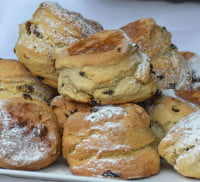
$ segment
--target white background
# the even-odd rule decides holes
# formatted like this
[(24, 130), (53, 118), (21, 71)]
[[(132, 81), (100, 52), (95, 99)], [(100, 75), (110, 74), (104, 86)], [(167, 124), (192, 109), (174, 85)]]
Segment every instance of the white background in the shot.
[[(84, 17), (95, 20), (102, 24), (105, 29), (116, 29), (124, 25), (141, 18), (153, 17), (158, 24), (166, 27), (173, 34), (173, 43), (176, 44), (180, 51), (192, 51), (200, 54), (200, 3), (189, 2), (179, 3), (172, 3), (165, 1), (151, 1), (117, 0), (57, 0), (58, 3), (69, 10), (80, 12)], [(14, 47), (18, 37), (18, 25), (31, 18), (33, 13), (42, 1), (40, 0), (0, 0), (0, 58), (16, 58), (13, 52)], [(24, 182), (32, 180), (18, 179), (0, 175), (0, 181), (5, 182)]]

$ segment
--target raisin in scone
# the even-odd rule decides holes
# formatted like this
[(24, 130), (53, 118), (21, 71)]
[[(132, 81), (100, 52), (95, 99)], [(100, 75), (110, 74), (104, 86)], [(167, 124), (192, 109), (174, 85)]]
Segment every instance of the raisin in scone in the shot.
[(13, 60), (0, 59), (0, 99), (8, 98), (13, 97), (22, 97), (31, 99), (33, 98), (44, 102), (49, 103), (51, 99), (55, 96), (57, 92), (55, 90), (44, 84), (43, 84), (39, 78), (31, 74), (29, 70), (21, 63), (19, 61)]
[(61, 95), (69, 97), (77, 101), (85, 103), (104, 104), (126, 103), (131, 101), (135, 102), (144, 100), (152, 96), (157, 91), (157, 86), (151, 73), (151, 65), (148, 61), (148, 57), (137, 49), (139, 48), (131, 43), (128, 37), (120, 30), (107, 30), (105, 31), (99, 32), (86, 38), (76, 42), (58, 52), (56, 58), (56, 68), (59, 73), (58, 86), (58, 91)]
[[(153, 100), (151, 104), (147, 105), (146, 106), (146, 110), (149, 115), (150, 115), (151, 119), (151, 129), (153, 130), (157, 140), (157, 145), (161, 140), (173, 126), (175, 126), (181, 119), (190, 114), (197, 111), (200, 107), (200, 104), (199, 106), (194, 103), (194, 102), (186, 100), (181, 97), (180, 97), (175, 93), (178, 91), (168, 90), (164, 90), (162, 95), (159, 96)], [(188, 98), (192, 98), (191, 96)], [(171, 93), (171, 94), (168, 93), (172, 92)], [(189, 97), (189, 92), (188, 95)]]
[(89, 104), (79, 103), (72, 100), (67, 97), (64, 97), (60, 95), (52, 99), (50, 106), (53, 110), (57, 117), (58, 123), (59, 123), (59, 127), (62, 135), (64, 127), (64, 125), (67, 121), (70, 116), (75, 113), (80, 111), (84, 111), (86, 112), (90, 111), (90, 107), (91, 108)]
[(169, 89), (167, 88), (176, 89), (190, 89), (191, 80), (192, 76), (191, 75), (191, 71), (188, 66), (185, 60), (180, 53), (175, 45), (171, 43), (171, 34), (167, 31), (166, 27), (162, 27), (156, 24), (154, 20), (150, 18), (145, 19), (140, 19), (134, 22), (128, 24), (120, 28), (122, 30), (128, 35), (131, 40), (139, 46), (139, 49), (148, 55), (153, 66), (153, 71), (157, 79), (158, 88), (163, 89)]
[(182, 119), (178, 124), (172, 128), (162, 140), (159, 146), (159, 152), (161, 156), (165, 159), (173, 166), (175, 170), (184, 176), (196, 178), (200, 178), (200, 161), (198, 160), (200, 155), (200, 110), (198, 110), (198, 111), (191, 114)]
[(55, 53), (56, 49), (67, 46), (73, 42), (85, 37), (94, 33), (102, 30), (102, 26), (96, 22), (86, 19), (78, 13), (69, 11), (61, 7), (61, 6), (54, 2), (47, 1), (40, 4), (39, 8), (35, 12), (31, 20), (29, 20), (20, 25), (19, 37), (15, 49), (16, 54), (20, 61), (24, 63), (30, 70), (34, 74), (44, 78), (43, 82), (50, 85), (50, 86), (57, 87), (57, 73), (55, 69)]
[(68, 122), (65, 123), (62, 144), (62, 150), (63, 156), (67, 159), (70, 169), (73, 174), (85, 176), (108, 177), (114, 177), (124, 179), (140, 178), (150, 176), (158, 173), (160, 168), (160, 157), (158, 154), (157, 149), (154, 145), (155, 137), (149, 127), (150, 119), (147, 113), (140, 106), (133, 104), (124, 104), (126, 105), (114, 106), (110, 105), (102, 106), (96, 106), (92, 108), (91, 112), (77, 112), (69, 117)]
[(0, 167), (3, 168), (15, 169), (28, 170), (37, 170), (45, 167), (53, 163), (58, 157), (60, 153), (61, 143), (61, 139), (57, 122), (56, 117), (50, 108), (45, 104), (41, 102), (33, 100), (33, 101), (22, 99), (24, 98), (10, 98), (6, 99), (0, 100), (0, 146)]

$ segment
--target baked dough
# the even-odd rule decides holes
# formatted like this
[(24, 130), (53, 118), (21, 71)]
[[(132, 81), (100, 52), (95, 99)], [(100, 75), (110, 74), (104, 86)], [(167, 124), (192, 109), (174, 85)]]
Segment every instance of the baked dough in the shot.
[(41, 102), (33, 100), (32, 101), (21, 98), (10, 98), (8, 99), (0, 100), (0, 147), (0, 167), (5, 168), (13, 169), (30, 170), (37, 170), (45, 167), (53, 163), (58, 157), (60, 153), (61, 144), (61, 140), (57, 122), (56, 118), (54, 114), (50, 108), (45, 104)]
[(158, 145), (162, 138), (164, 138), (168, 131), (180, 121), (181, 119), (190, 114), (197, 111), (199, 107), (188, 101), (182, 99), (177, 96), (175, 98), (170, 96), (165, 95), (161, 95), (161, 96), (156, 98), (151, 105), (148, 106), (146, 110), (149, 115), (150, 115), (151, 119), (151, 129), (153, 130), (157, 140)]
[(169, 48), (171, 43), (171, 33), (164, 27), (157, 25), (154, 19), (150, 18), (145, 18), (147, 19), (140, 19), (136, 21), (130, 23), (120, 28), (122, 30), (128, 35), (132, 42), (137, 43), (140, 48), (141, 51), (147, 54), (150, 58), (150, 59), (154, 59), (160, 55), (164, 54)]
[(200, 110), (198, 110), (198, 111), (191, 114), (181, 120), (176, 126), (172, 128), (161, 142), (159, 146), (159, 152), (163, 158), (167, 160), (174, 168), (175, 170), (184, 176), (196, 178), (200, 178), (200, 163), (198, 159), (200, 154), (200, 134), (199, 136), (200, 130)]
[(121, 30), (105, 30), (107, 31), (102, 31), (74, 43), (57, 53), (56, 60), (56, 68), (59, 73), (58, 87), (58, 91), (61, 95), (69, 97), (77, 101), (85, 103), (104, 104), (113, 104), (124, 103), (132, 101), (135, 102), (144, 100), (152, 96), (156, 92), (157, 88), (156, 84), (151, 74), (151, 65), (148, 61), (148, 57), (143, 53), (138, 51), (138, 47), (131, 43), (126, 35)]
[(162, 90), (163, 89), (190, 89), (191, 86), (192, 74), (185, 60), (180, 53), (175, 45), (171, 41), (171, 35), (169, 31), (167, 31), (166, 27), (162, 27), (156, 24), (154, 20), (150, 18), (140, 19), (134, 22), (132, 22), (120, 28), (122, 30), (128, 35), (131, 40), (139, 46), (139, 49), (148, 55), (153, 66), (153, 71), (157, 79), (158, 88)]
[(55, 53), (56, 49), (67, 46), (73, 42), (85, 37), (94, 33), (102, 30), (102, 26), (96, 22), (86, 19), (78, 13), (67, 10), (61, 7), (61, 6), (54, 2), (47, 1), (40, 4), (39, 8), (35, 12), (33, 15), (33, 18), (20, 25), (19, 37), (15, 47), (16, 54), (20, 61), (24, 63), (29, 69), (33, 73), (43, 78), (43, 82), (50, 85), (50, 86), (57, 87), (57, 73), (55, 69)]
[(90, 111), (90, 107), (91, 108), (89, 104), (79, 103), (72, 100), (66, 97), (59, 95), (52, 99), (50, 106), (53, 110), (57, 117), (58, 122), (61, 133), (62, 134), (64, 129), (64, 125), (67, 121), (69, 117), (73, 114), (77, 112), (83, 111), (87, 112)]
[(200, 90), (176, 90), (175, 93), (179, 98), (181, 98), (186, 101), (197, 105), (200, 106)]
[(40, 79), (30, 73), (23, 64), (22, 65), (19, 61), (13, 60), (0, 59), (0, 99), (3, 99), (11, 97), (22, 97), (32, 99), (36, 99), (44, 102), (49, 103), (51, 99), (55, 96), (57, 92), (53, 89), (46, 85), (42, 83)]
[(160, 158), (154, 145), (155, 137), (149, 127), (150, 119), (147, 113), (140, 106), (132, 104), (124, 104), (126, 105), (114, 106), (110, 105), (102, 106), (96, 106), (92, 108), (91, 112), (78, 112), (70, 116), (66, 124), (65, 122), (62, 146), (62, 151), (64, 158), (66, 158), (69, 164), (71, 172), (77, 175), (103, 177), (114, 177), (124, 179), (140, 178), (153, 175), (159, 172), (160, 166)]

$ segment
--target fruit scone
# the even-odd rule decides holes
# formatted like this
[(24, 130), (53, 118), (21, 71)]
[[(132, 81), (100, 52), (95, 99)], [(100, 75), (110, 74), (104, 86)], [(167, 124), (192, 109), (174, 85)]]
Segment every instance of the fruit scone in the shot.
[(200, 110), (198, 110), (198, 111), (191, 114), (182, 119), (177, 125), (173, 127), (161, 141), (160, 145), (159, 146), (159, 152), (161, 156), (165, 159), (173, 166), (175, 170), (184, 176), (196, 178), (200, 179), (200, 163), (199, 159), (200, 153)]
[(53, 97), (57, 94), (56, 90), (42, 83), (40, 79), (37, 77), (31, 74), (31, 73), (23, 64), (18, 61), (14, 60), (0, 59), (0, 99), (2, 99), (12, 97), (21, 97), (31, 99), (33, 98), (44, 102), (49, 103)]
[(200, 102), (197, 101), (200, 100), (200, 92), (196, 91), (184, 90), (180, 90), (166, 89), (168, 90), (164, 90), (157, 96), (155, 96), (148, 101), (144, 101), (142, 104), (149, 115), (151, 119), (151, 129), (153, 130), (157, 140), (157, 144), (159, 144), (160, 140), (165, 136), (170, 129), (178, 123), (181, 119), (190, 114), (200, 109)]
[(80, 40), (57, 52), (56, 59), (56, 68), (59, 74), (58, 85), (58, 91), (61, 95), (66, 96), (79, 102), (95, 104), (111, 104), (142, 101), (152, 96), (157, 91), (157, 86), (152, 73), (152, 66), (148, 61), (148, 56), (138, 50), (138, 47), (131, 43), (129, 38), (120, 30), (105, 30), (92, 35), (84, 39)]
[(19, 60), (27, 66), (31, 72), (43, 78), (43, 82), (53, 87), (57, 87), (57, 77), (58, 75), (55, 69), (55, 53), (56, 49), (67, 46), (73, 42), (86, 37), (99, 31), (103, 30), (102, 26), (98, 23), (94, 21), (88, 20), (78, 13), (70, 11), (61, 7), (61, 6), (54, 2), (47, 1), (40, 4), (39, 8), (34, 12), (32, 19), (27, 21), (20, 25), (19, 37), (14, 50)]
[(92, 107), (88, 104), (76, 102), (73, 100), (67, 97), (64, 97), (60, 95), (53, 98), (50, 104), (50, 106), (56, 115), (58, 120), (59, 126), (62, 135), (64, 129), (64, 125), (67, 121), (69, 117), (77, 112), (83, 111), (84, 112), (89, 112), (91, 108)]
[(108, 177), (126, 179), (140, 178), (150, 176), (158, 173), (160, 168), (160, 157), (158, 154), (157, 148), (154, 144), (155, 139), (154, 135), (149, 126), (150, 122), (150, 118), (143, 108), (134, 104), (123, 104), (125, 105), (120, 105), (112, 106), (114, 105), (96, 106), (92, 107), (91, 112), (86, 112), (80, 111), (70, 116), (64, 126), (64, 130), (62, 142), (62, 155), (67, 159), (70, 169), (73, 174), (85, 176)]
[(132, 42), (137, 44), (140, 50), (148, 55), (153, 66), (153, 71), (157, 79), (158, 88), (162, 90), (163, 89), (185, 89), (187, 90), (191, 88), (192, 75), (191, 71), (188, 66), (185, 60), (177, 48), (171, 41), (171, 33), (165, 28), (167, 27), (162, 27), (156, 24), (154, 20), (150, 18), (140, 19), (134, 22), (132, 22), (120, 28), (122, 30), (128, 35)]
[(52, 110), (48, 106), (42, 102), (34, 100), (28, 100), (18, 97), (11, 98), (0, 100), (0, 165), (1, 168), (17, 169), (24, 170), (38, 170), (47, 166), (53, 163), (57, 159), (60, 154), (61, 144), (61, 139), (57, 122), (56, 117)]

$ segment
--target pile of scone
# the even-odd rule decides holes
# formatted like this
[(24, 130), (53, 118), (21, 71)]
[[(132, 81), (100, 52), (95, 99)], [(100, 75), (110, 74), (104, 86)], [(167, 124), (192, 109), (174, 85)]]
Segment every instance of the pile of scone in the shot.
[(86, 19), (78, 13), (69, 11), (53, 2), (43, 2), (35, 12), (32, 19), (20, 25), (19, 37), (14, 49), (19, 61), (2, 59), (0, 61), (0, 158), (0, 167), (12, 169), (37, 170), (52, 164), (61, 154), (67, 161), (71, 172), (76, 175), (130, 179), (147, 177), (159, 173), (161, 157), (170, 163), (176, 171), (185, 176), (200, 178), (200, 90), (198, 86), (200, 81), (200, 57), (190, 52), (179, 52), (176, 46), (171, 41), (171, 34), (165, 27), (159, 26), (152, 18), (140, 19), (115, 30), (104, 30), (100, 24), (94, 21)]

